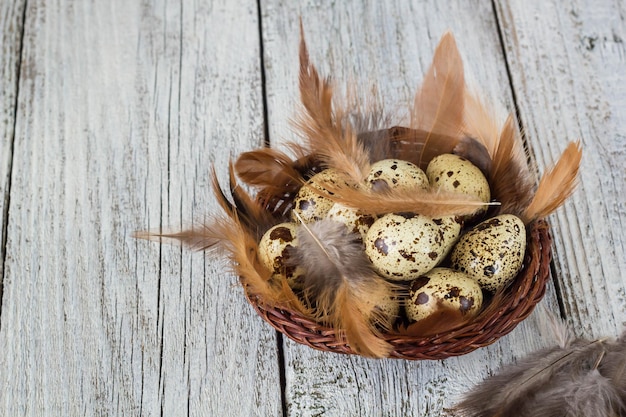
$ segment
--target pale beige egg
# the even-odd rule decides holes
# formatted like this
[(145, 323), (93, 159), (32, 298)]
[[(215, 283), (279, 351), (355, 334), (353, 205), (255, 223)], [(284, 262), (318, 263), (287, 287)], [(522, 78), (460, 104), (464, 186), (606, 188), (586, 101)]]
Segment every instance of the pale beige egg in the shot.
[(361, 210), (345, 206), (339, 203), (335, 203), (329, 211), (327, 215), (329, 219), (345, 224), (349, 231), (358, 235), (364, 240), (368, 230), (375, 221), (377, 216), (373, 214), (367, 213)]
[(451, 154), (442, 154), (432, 159), (427, 167), (426, 172), (431, 186), (439, 188), (443, 190), (471, 195), (477, 197), (484, 202), (489, 202), (491, 197), (489, 183), (479, 168), (466, 159), (457, 155)]
[(328, 191), (318, 184), (325, 183), (345, 185), (345, 183), (341, 178), (340, 174), (334, 169), (325, 169), (312, 177), (299, 190), (294, 200), (294, 205), (292, 213), (292, 219), (297, 222), (300, 221), (299, 217), (306, 223), (312, 222), (324, 219), (334, 204), (334, 201), (320, 194), (319, 192), (328, 193)]
[(377, 271), (382, 275), (392, 280), (409, 280), (421, 275), (433, 268), (441, 261), (443, 252), (445, 248), (440, 228), (431, 218), (413, 213), (403, 213), (401, 214), (387, 214), (375, 221), (368, 231), (365, 241), (365, 250), (368, 257)]
[(262, 264), (278, 277), (284, 277), (292, 288), (296, 289), (302, 286), (302, 282), (304, 275), (304, 269), (298, 266), (292, 265), (289, 261), (293, 253), (293, 249), (298, 246), (298, 240), (296, 232), (296, 223), (281, 223), (271, 228), (264, 234), (259, 243), (258, 248), (258, 256)]
[(372, 165), (369, 173), (365, 180), (366, 184), (375, 190), (382, 190), (387, 188), (394, 189), (427, 189), (429, 186), (428, 178), (422, 169), (410, 162), (396, 159), (386, 159), (378, 161)]
[(407, 317), (410, 321), (420, 321), (444, 309), (459, 312), (461, 316), (470, 318), (476, 315), (481, 309), (483, 300), (482, 290), (476, 281), (465, 274), (448, 268), (437, 267), (417, 278), (410, 284), (409, 293), (405, 306)]
[(524, 223), (518, 217), (508, 214), (504, 214), (486, 220), (471, 229), (461, 237), (452, 251), (451, 257), (452, 267), (457, 270), (465, 273), (476, 280), (483, 289), (493, 292), (508, 285), (519, 272), (523, 264), (526, 246), (526, 231)]

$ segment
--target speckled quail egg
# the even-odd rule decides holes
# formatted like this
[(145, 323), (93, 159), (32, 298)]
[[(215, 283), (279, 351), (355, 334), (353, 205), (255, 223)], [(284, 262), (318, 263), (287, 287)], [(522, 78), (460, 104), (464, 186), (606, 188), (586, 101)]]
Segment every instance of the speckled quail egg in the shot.
[(479, 168), (466, 159), (457, 155), (451, 154), (442, 154), (432, 159), (428, 166), (426, 171), (430, 184), (443, 190), (462, 193), (475, 196), (479, 198), (484, 202), (489, 202), (491, 197), (489, 183)]
[(427, 189), (429, 186), (428, 178), (422, 169), (410, 162), (401, 160), (391, 159), (387, 159), (378, 161), (372, 165), (369, 173), (365, 181), (373, 190), (382, 190), (388, 188), (410, 189), (415, 188)]
[(476, 281), (465, 274), (448, 268), (437, 267), (412, 281), (409, 290), (409, 297), (406, 302), (405, 309), (408, 319), (412, 321), (419, 321), (439, 312), (442, 308), (457, 310), (464, 316), (471, 318), (480, 311), (483, 300), (482, 290)]
[(366, 213), (358, 209), (348, 207), (336, 202), (328, 212), (327, 217), (332, 220), (345, 224), (348, 230), (360, 236), (363, 241), (367, 233), (367, 232), (378, 216), (372, 214)]
[(432, 220), (439, 228), (442, 240), (443, 249), (442, 254), (443, 259), (451, 250), (457, 242), (460, 236), (463, 223), (462, 218), (455, 216), (446, 216)]
[(303, 222), (307, 223), (320, 220), (326, 217), (329, 211), (334, 204), (332, 200), (319, 194), (315, 189), (329, 192), (319, 185), (320, 183), (343, 184), (343, 182), (340, 178), (340, 174), (335, 169), (325, 169), (312, 177), (300, 188), (294, 200), (294, 205), (292, 215), (294, 221), (299, 222), (300, 220), (294, 213), (298, 214)]
[(398, 296), (391, 294), (383, 297), (383, 298), (373, 301), (375, 307), (374, 308), (375, 315), (380, 315), (384, 323), (385, 322), (391, 324), (394, 322), (399, 315), (400, 311), (400, 302)]
[(442, 253), (445, 248), (439, 226), (428, 217), (411, 213), (392, 214), (387, 214), (375, 221), (368, 231), (365, 241), (365, 252), (376, 270), (382, 275), (390, 279), (399, 281), (411, 279), (423, 274), (433, 268), (443, 258)]
[(294, 223), (282, 223), (272, 227), (264, 234), (259, 243), (258, 248), (259, 259), (261, 263), (276, 275), (285, 277), (290, 286), (295, 289), (301, 287), (304, 275), (304, 269), (298, 266), (289, 265), (288, 261), (291, 255), (291, 251), (298, 246), (298, 240), (296, 232), (297, 225)]
[(451, 260), (453, 268), (467, 274), (478, 282), (483, 289), (494, 292), (504, 287), (517, 275), (523, 264), (526, 246), (526, 231), (524, 223), (518, 217), (508, 214), (504, 214), (486, 220), (471, 229), (459, 239), (459, 241), (452, 251)]

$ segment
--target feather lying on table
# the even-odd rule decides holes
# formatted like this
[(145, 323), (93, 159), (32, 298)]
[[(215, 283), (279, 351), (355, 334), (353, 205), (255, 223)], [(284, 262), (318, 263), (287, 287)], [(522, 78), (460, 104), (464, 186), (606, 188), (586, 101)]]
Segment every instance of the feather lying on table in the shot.
[[(411, 128), (430, 132), (425, 139), (418, 165), (425, 170), (431, 159), (437, 155), (444, 153), (450, 153), (461, 137), (464, 109), (465, 80), (462, 60), (452, 33), (447, 32), (442, 37), (435, 51), (432, 63), (424, 78), (423, 82), (414, 99), (414, 106), (411, 113)], [(432, 133), (440, 135), (439, 140), (442, 137), (449, 138), (450, 142), (432, 140)]]
[[(617, 417), (626, 414), (626, 376), (623, 371), (626, 366), (626, 340), (623, 335), (617, 342), (604, 339), (592, 341), (561, 336), (569, 331), (561, 329), (548, 334), (561, 335), (558, 346), (536, 352), (514, 365), (510, 365), (486, 380), (467, 394), (462, 401), (451, 410), (453, 415), (461, 417), (528, 417), (532, 416), (555, 417)], [(559, 326), (565, 326), (563, 323), (553, 320)]]
[(391, 328), (390, 318), (385, 316), (376, 305), (375, 300), (383, 300), (392, 296), (396, 288), (374, 272), (356, 235), (348, 231), (344, 224), (327, 219), (308, 224), (299, 224), (297, 235), (299, 240), (299, 245), (295, 250), (293, 262), (305, 269), (305, 297), (314, 302), (315, 308), (314, 315), (317, 319), (330, 325), (344, 334), (348, 343), (354, 351), (362, 355), (372, 357), (386, 357), (392, 347), (382, 337), (379, 329)]

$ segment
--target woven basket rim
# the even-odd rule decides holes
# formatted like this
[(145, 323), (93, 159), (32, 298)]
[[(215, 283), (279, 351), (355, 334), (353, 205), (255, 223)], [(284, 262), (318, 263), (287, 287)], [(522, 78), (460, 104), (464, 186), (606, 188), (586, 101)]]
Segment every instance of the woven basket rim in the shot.
[[(511, 284), (506, 288), (503, 300), (497, 308), (484, 309), (476, 318), (466, 325), (458, 329), (431, 336), (419, 337), (389, 333), (382, 336), (392, 347), (389, 357), (413, 360), (433, 360), (462, 355), (491, 344), (510, 332), (533, 311), (534, 307), (544, 297), (547, 281), (550, 276), (551, 249), (552, 243), (548, 223), (541, 219), (534, 222), (527, 226), (527, 245), (523, 267)], [(297, 311), (269, 306), (248, 292), (248, 288), (244, 284), (244, 291), (247, 299), (261, 317), (278, 331), (296, 342), (318, 350), (349, 354), (355, 354), (340, 331), (323, 325)], [(415, 155), (416, 149), (409, 147), (404, 140), (409, 135), (424, 134), (409, 128), (396, 126), (371, 133), (380, 140), (381, 131), (389, 142), (395, 158), (402, 159), (407, 154)], [(267, 210), (279, 215), (285, 215), (291, 207), (293, 196), (279, 195), (270, 195), (261, 190), (257, 197)], [(312, 175), (320, 170), (313, 155), (307, 155), (294, 162), (294, 167), (304, 174)]]
[[(466, 354), (491, 344), (510, 332), (533, 311), (535, 306), (545, 296), (546, 284), (550, 276), (551, 248), (552, 241), (546, 220), (539, 220), (531, 224), (523, 270), (506, 290), (505, 301), (488, 315), (481, 315), (464, 327), (441, 334), (423, 337), (411, 336), (390, 333), (383, 335), (384, 339), (391, 344), (392, 348), (389, 357), (410, 360), (437, 360)], [(245, 293), (248, 300), (262, 318), (274, 328), (292, 340), (317, 350), (356, 355), (339, 331), (316, 322), (299, 312), (265, 305), (246, 289)]]

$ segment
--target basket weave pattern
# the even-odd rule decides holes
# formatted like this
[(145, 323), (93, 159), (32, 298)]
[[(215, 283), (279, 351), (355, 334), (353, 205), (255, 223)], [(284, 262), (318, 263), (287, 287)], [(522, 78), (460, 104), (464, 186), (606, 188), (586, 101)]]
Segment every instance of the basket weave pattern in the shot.
[[(393, 347), (390, 357), (414, 360), (439, 359), (466, 354), (478, 348), (489, 345), (510, 332), (531, 313), (535, 305), (544, 297), (547, 281), (550, 275), (551, 241), (548, 224), (543, 220), (538, 220), (528, 226), (526, 254), (523, 267), (513, 282), (505, 291), (504, 297), (500, 299), (499, 305), (485, 310), (469, 323), (461, 328), (433, 336), (421, 337), (409, 336), (390, 333), (383, 336)], [(246, 287), (246, 296), (261, 317), (279, 331), (296, 342), (318, 350), (349, 354), (355, 354), (340, 331), (318, 323), (296, 311), (269, 307), (254, 295), (249, 293)], [(272, 195), (261, 190), (257, 197), (266, 209), (278, 217), (284, 217), (291, 210), (298, 187), (294, 187), (292, 191), (279, 195)], [(393, 158), (408, 159), (407, 155), (418, 154), (418, 149), (407, 148), (407, 143), (401, 140), (410, 129), (394, 127), (387, 130), (382, 138), (378, 135), (378, 140), (389, 140)], [(310, 156), (294, 162), (294, 166), (306, 178), (321, 170), (314, 157)]]
[[(390, 357), (413, 360), (435, 360), (466, 354), (482, 347), (489, 345), (510, 332), (533, 311), (535, 305), (543, 298), (550, 273), (551, 249), (551, 238), (546, 221), (540, 220), (531, 226), (523, 269), (519, 273), (512, 285), (508, 288), (499, 308), (490, 311), (489, 315), (482, 314), (470, 323), (462, 328), (439, 335), (424, 337), (415, 337), (389, 334), (384, 337), (393, 347)], [(259, 303), (257, 298), (250, 294), (246, 294), (249, 301), (261, 317), (279, 331), (296, 342), (318, 350), (349, 354), (356, 354), (337, 330), (321, 325), (297, 312), (271, 308)]]

